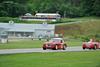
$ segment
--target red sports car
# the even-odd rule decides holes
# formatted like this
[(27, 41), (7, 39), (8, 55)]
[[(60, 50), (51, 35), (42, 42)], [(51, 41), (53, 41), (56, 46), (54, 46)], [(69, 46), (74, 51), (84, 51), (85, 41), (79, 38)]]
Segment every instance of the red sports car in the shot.
[(96, 42), (91, 40), (88, 42), (83, 42), (82, 47), (84, 49), (100, 49), (100, 42)]
[(46, 42), (44, 43), (42, 48), (44, 49), (42, 50), (51, 49), (55, 49), (53, 50), (61, 49), (65, 50), (67, 46), (67, 45), (62, 38), (53, 38), (48, 42)]

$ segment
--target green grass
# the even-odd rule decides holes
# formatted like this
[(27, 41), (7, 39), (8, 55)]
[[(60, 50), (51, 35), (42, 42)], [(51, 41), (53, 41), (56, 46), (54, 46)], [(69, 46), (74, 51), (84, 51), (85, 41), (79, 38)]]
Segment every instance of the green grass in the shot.
[(20, 54), (4, 55), (0, 55), (0, 67), (100, 67), (100, 51), (95, 51), (91, 52), (63, 52), (59, 53), (61, 52), (53, 53), (36, 53)]
[(16, 23), (20, 23), (33, 24), (40, 24), (44, 22), (42, 21), (31, 21), (19, 20), (19, 18), (6, 17), (0, 17), (0, 22), (7, 23), (9, 23), (10, 20), (12, 20)]
[[(46, 21), (47, 23), (52, 24), (66, 23), (74, 22), (81, 21), (95, 20), (99, 20), (100, 18), (98, 17), (81, 17), (77, 18), (60, 18), (62, 19), (56, 22)], [(12, 20), (16, 23), (21, 23), (34, 24), (40, 24), (44, 22), (42, 21), (29, 21), (19, 20), (19, 17), (14, 18), (10, 17), (0, 17), (0, 22), (8, 23), (11, 19)]]
[[(1, 44), (0, 42), (0, 49), (15, 49), (28, 48), (41, 48), (43, 44), (45, 41), (43, 39), (42, 41), (36, 40), (20, 40), (18, 41), (9, 41), (9, 42), (5, 44)], [(70, 40), (65, 42), (69, 45), (67, 46), (81, 46), (82, 42), (78, 40), (79, 41), (75, 40)]]
[[(0, 23), (9, 23), (10, 20), (13, 20), (15, 24), (16, 23), (20, 23), (33, 24), (41, 24), (45, 21), (38, 21), (32, 20), (32, 21), (20, 20), (17, 16), (16, 18), (8, 17), (0, 17)], [(53, 23), (55, 22), (47, 21), (45, 22), (49, 23)]]
[(62, 21), (67, 22), (69, 21), (70, 22), (82, 21), (95, 20), (99, 20), (100, 18), (100, 17), (79, 17), (77, 18), (62, 18)]
[(44, 41), (34, 40), (21, 40), (19, 41), (9, 41), (8, 43), (4, 44), (0, 44), (0, 49), (9, 49), (22, 48), (38, 48), (42, 46), (43, 42)]
[(72, 40), (65, 42), (68, 44), (68, 48), (70, 46), (82, 46), (82, 41), (78, 40)]

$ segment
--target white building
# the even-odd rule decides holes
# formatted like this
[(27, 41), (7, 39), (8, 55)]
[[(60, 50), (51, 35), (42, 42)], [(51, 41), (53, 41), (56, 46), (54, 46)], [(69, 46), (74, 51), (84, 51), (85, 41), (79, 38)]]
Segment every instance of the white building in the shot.
[(36, 13), (35, 15), (36, 17), (40, 17), (43, 18), (41, 17), (48, 18), (53, 18), (57, 19), (61, 18), (60, 14), (56, 13)]
[(27, 20), (31, 21), (29, 20), (40, 21), (56, 21), (60, 19), (61, 18), (60, 14), (56, 13), (36, 13), (35, 16), (32, 15), (28, 13), (24, 14), (26, 15), (20, 17), (21, 20)]
[(49, 24), (24, 24), (12, 23), (14, 24), (8, 23), (0, 23), (0, 28), (4, 28), (7, 29), (8, 37), (9, 38), (36, 38), (40, 37), (40, 36), (44, 38), (44, 37), (49, 36), (53, 36), (54, 34), (55, 29), (55, 25)]

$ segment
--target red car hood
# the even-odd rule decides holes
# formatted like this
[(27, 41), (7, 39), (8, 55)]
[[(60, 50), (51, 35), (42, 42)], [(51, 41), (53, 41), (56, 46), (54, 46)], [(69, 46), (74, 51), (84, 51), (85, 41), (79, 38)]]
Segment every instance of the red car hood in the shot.
[(51, 44), (49, 45), (58, 44), (62, 44), (59, 42), (47, 42), (44, 44)]
[(98, 42), (83, 42), (83, 44), (90, 45), (94, 44), (98, 44)]

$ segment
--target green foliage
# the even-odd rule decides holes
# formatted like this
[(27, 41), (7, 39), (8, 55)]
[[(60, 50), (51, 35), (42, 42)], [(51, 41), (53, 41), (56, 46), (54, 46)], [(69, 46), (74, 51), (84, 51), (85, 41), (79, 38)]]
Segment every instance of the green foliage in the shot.
[[(10, 20), (12, 20), (16, 23), (21, 23), (32, 24), (30, 23), (35, 24), (40, 24), (44, 22), (40, 21), (29, 21), (21, 20), (18, 18), (6, 17), (0, 17), (0, 22), (3, 23), (9, 23)], [(49, 23), (49, 22), (48, 21), (48, 23)]]
[(95, 0), (87, 0), (89, 1), (85, 0), (80, 1), (83, 2), (81, 4), (81, 8), (83, 15), (88, 16), (92, 15), (93, 9), (93, 4)]
[(89, 36), (81, 36), (79, 37), (83, 40), (81, 41), (87, 42), (91, 39), (90, 38)]
[(0, 10), (1, 8), (0, 15), (2, 16), (6, 16), (15, 17), (25, 14), (27, 11), (27, 7), (24, 5), (17, 3), (16, 3), (12, 1), (5, 1), (3, 2), (0, 4), (1, 6)]
[(0, 17), (0, 22), (9, 22), (9, 21), (14, 19), (15, 18), (5, 17)]
[(95, 0), (93, 7), (94, 11), (93, 10), (94, 15), (99, 16), (100, 16), (100, 0)]
[(87, 0), (89, 1), (85, 0), (42, 0), (44, 1), (40, 0), (0, 0), (0, 16), (4, 16), (17, 17), (21, 15), (23, 15), (28, 12), (34, 14), (37, 12), (53, 13), (57, 13), (56, 12), (60, 13), (62, 17), (73, 17), (88, 16), (100, 16), (100, 0)]

